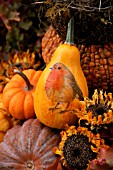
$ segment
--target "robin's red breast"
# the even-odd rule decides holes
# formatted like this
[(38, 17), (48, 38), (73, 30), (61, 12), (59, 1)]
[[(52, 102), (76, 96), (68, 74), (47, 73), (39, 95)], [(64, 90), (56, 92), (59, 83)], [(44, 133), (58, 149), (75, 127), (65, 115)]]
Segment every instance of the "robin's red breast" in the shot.
[(64, 102), (65, 103), (69, 104), (70, 102), (74, 100), (75, 97), (79, 99), (79, 100), (83, 100), (83, 94), (74, 77), (70, 70), (62, 63), (57, 63), (51, 68), (51, 71), (46, 81), (45, 89), (48, 97), (52, 101), (57, 103), (57, 105)]

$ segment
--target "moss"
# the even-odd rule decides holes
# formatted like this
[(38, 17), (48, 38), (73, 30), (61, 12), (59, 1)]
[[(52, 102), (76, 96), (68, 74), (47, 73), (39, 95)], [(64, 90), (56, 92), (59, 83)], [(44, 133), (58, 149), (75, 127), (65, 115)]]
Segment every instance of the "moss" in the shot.
[(77, 44), (84, 44), (88, 45), (93, 44), (103, 44), (107, 43), (111, 40), (113, 39), (113, 4), (112, 0), (102, 1), (98, 0), (86, 0), (82, 1), (82, 0), (73, 1), (67, 0), (67, 1), (62, 0), (58, 1), (57, 0), (51, 1), (53, 0), (49, 0), (45, 1), (42, 1), (48, 5), (48, 8), (46, 8), (47, 12), (46, 13), (47, 18), (49, 19), (54, 27), (61, 37), (65, 39), (67, 24), (70, 18), (70, 14), (75, 16), (75, 32), (74, 36), (76, 45)]

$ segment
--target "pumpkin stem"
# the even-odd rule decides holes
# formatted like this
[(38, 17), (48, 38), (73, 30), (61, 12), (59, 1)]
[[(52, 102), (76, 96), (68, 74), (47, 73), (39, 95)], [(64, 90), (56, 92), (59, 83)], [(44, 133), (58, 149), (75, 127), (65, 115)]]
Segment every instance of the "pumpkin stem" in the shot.
[(67, 44), (74, 45), (75, 44), (74, 41), (74, 15), (70, 20), (68, 24), (67, 32), (66, 39), (65, 43)]
[(23, 78), (26, 83), (26, 90), (29, 91), (33, 89), (34, 87), (30, 82), (26, 75), (22, 72), (19, 70), (14, 70), (14, 73), (18, 74)]

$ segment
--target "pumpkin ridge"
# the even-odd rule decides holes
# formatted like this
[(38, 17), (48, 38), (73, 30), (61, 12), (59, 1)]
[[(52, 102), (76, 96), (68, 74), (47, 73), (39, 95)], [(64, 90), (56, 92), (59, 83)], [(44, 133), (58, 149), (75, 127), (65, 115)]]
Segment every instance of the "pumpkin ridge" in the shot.
[[(53, 148), (54, 146), (54, 144), (57, 140), (55, 137), (57, 137), (57, 135), (54, 136), (55, 139), (54, 141), (52, 137), (53, 133), (53, 132), (50, 131), (52, 130), (48, 130), (48, 127), (44, 127), (39, 135), (37, 139), (35, 147), (36, 146), (38, 146), (38, 143), (41, 144), (41, 148), (40, 146), (37, 151), (37, 148), (35, 148), (35, 153), (36, 151), (38, 155), (36, 155), (40, 160), (41, 156), (42, 158), (43, 150), (48, 151), (53, 143)], [(52, 143), (52, 144), (47, 147), (46, 145), (50, 144), (48, 143)], [(44, 135), (44, 140), (43, 138)], [(51, 134), (49, 133), (51, 132)], [(52, 141), (54, 142), (51, 142)]]
[(31, 93), (31, 95), (33, 99), (34, 102), (34, 93)]
[[(37, 149), (38, 158), (38, 160), (40, 160), (44, 157), (43, 152), (44, 151), (48, 152), (44, 155), (49, 155), (47, 154), (51, 151), (48, 150), (52, 147), (50, 146), (46, 147), (46, 144), (42, 144), (45, 146), (40, 147), (38, 151)], [(48, 141), (49, 140), (45, 141), (45, 143), (46, 141), (48, 145), (50, 142), (48, 142)], [(37, 157), (34, 158), (36, 161)], [(53, 145), (53, 147), (54, 147), (54, 146)]]
[(18, 162), (16, 163), (14, 163), (10, 162), (12, 163), (8, 162), (4, 162), (3, 160), (2, 164), (2, 168), (0, 164), (0, 170), (3, 170), (4, 167), (8, 167), (7, 168), (6, 170), (11, 170), (9, 169), (14, 170), (13, 167), (18, 168), (16, 169), (21, 170), (23, 167), (23, 165)]
[[(37, 137), (38, 137), (38, 133), (39, 134), (41, 129), (42, 129), (43, 126), (33, 119), (30, 119), (26, 121), (23, 125), (21, 131), (21, 138), (20, 136), (19, 141), (22, 149), (23, 148), (25, 151), (26, 147), (26, 146), (28, 143), (29, 142), (24, 139), (26, 137), (24, 136), (29, 136), (31, 139), (31, 135), (32, 137), (35, 136), (36, 137), (35, 140), (33, 140), (34, 138), (30, 140), (30, 149), (33, 150), (33, 146), (31, 145), (34, 145), (35, 147), (36, 142), (35, 142)], [(31, 132), (35, 129), (35, 133), (33, 133)], [(35, 127), (37, 126), (37, 128), (34, 128)], [(35, 143), (33, 143), (34, 141)], [(32, 131), (31, 130), (32, 128)], [(33, 151), (32, 152), (33, 154)]]
[[(48, 145), (49, 146), (43, 145), (43, 150), (47, 150), (46, 151), (50, 149), (50, 143), (54, 143), (57, 138), (54, 137), (54, 139), (52, 136), (52, 134), (47, 141), (46, 139), (46, 141)], [(57, 137), (57, 135), (55, 136)], [(54, 146), (53, 145), (53, 147), (54, 147)]]
[[(40, 124), (39, 122), (37, 122), (37, 119), (36, 119), (32, 122), (31, 127), (36, 127), (37, 126), (36, 130), (35, 128), (32, 129), (32, 131), (33, 131), (31, 134), (31, 136), (32, 134), (35, 134), (33, 135), (34, 137), (32, 138), (32, 143), (33, 143), (31, 147), (32, 147), (32, 149), (34, 153), (34, 146), (35, 146), (36, 142), (37, 141), (36, 138), (37, 138), (37, 136), (39, 135), (40, 131), (43, 128), (43, 124)], [(37, 136), (36, 136), (37, 133)], [(35, 130), (35, 131), (34, 131)], [(34, 133), (33, 132), (34, 132)], [(35, 139), (34, 138), (35, 138)], [(35, 143), (34, 143), (35, 142)], [(34, 144), (34, 145), (33, 145)]]
[(31, 127), (33, 122), (31, 122), (31, 126), (30, 126), (27, 128), (28, 132), (28, 139), (30, 140), (27, 140), (27, 153), (30, 154), (31, 150), (31, 144), (32, 140), (31, 142), (30, 137), (32, 133), (32, 127)]
[[(14, 96), (16, 96), (14, 95), (22, 90), (18, 89), (18, 91), (14, 92), (9, 96), (8, 95), (9, 98), (7, 102), (8, 104), (6, 110), (8, 110), (9, 112), (9, 107), (11, 98)], [(5, 95), (6, 95), (9, 90), (8, 89), (5, 93)], [(3, 105), (4, 103), (4, 99), (3, 100)], [(4, 98), (4, 96), (2, 97)], [(12, 92), (12, 91), (11, 90), (11, 92)]]
[[(0, 148), (2, 144), (2, 150), (1, 151), (5, 153), (3, 154), (2, 155), (0, 151), (0, 155), (4, 158), (5, 157), (8, 163), (7, 155), (9, 154), (10, 155), (9, 158), (10, 159), (18, 161), (19, 160), (20, 162), (20, 154), (17, 155), (17, 147), (15, 147), (15, 148), (10, 145), (11, 140), (10, 142), (8, 137), (9, 131), (13, 130), (11, 128), (6, 134), (5, 138), (4, 136), (4, 141), (8, 142), (7, 143), (6, 147), (4, 143), (2, 143), (0, 144)], [(16, 129), (20, 126), (18, 124)], [(13, 137), (13, 133), (12, 136), (10, 137)], [(13, 139), (12, 142), (13, 144)], [(0, 166), (1, 168), (1, 164)], [(22, 164), (22, 161), (21, 162)]]
[[(20, 84), (20, 82), (18, 81), (12, 81), (14, 82), (9, 82), (9, 84), (7, 84), (7, 88), (5, 85), (6, 89), (5, 87), (4, 92), (8, 92), (7, 91), (12, 89), (13, 88), (19, 88)], [(15, 84), (18, 84), (18, 86), (15, 86)], [(8, 85), (9, 85), (9, 86), (8, 87)]]
[[(33, 93), (28, 93), (24, 96), (23, 109), (24, 115), (27, 119), (28, 115), (27, 111), (28, 109), (26, 106), (26, 101), (28, 101), (28, 99), (26, 99), (28, 96), (28, 94), (31, 102), (31, 99), (33, 103), (34, 101)], [(34, 107), (32, 111), (33, 111), (35, 114)]]
[[(42, 74), (42, 70), (38, 70), (38, 74), (34, 74), (32, 77), (31, 82), (34, 84), (35, 81), (37, 81), (37, 78), (38, 80), (41, 74)], [(36, 86), (35, 84), (34, 88)], [(39, 73), (40, 73), (40, 74), (39, 75)]]
[[(36, 74), (36, 70), (32, 69), (27, 70), (29, 73), (27, 76), (28, 79), (32, 80), (33, 76)], [(26, 70), (24, 70), (23, 73), (26, 74)]]
[[(11, 91), (12, 87), (10, 88), (5, 90), (5, 93), (7, 93), (10, 89)], [(22, 90), (17, 87), (14, 88), (19, 90), (14, 93), (18, 92), (17, 93)]]
[(26, 151), (26, 143), (25, 136), (27, 136), (26, 132), (27, 133), (28, 131), (28, 135), (30, 131), (28, 129), (31, 127), (29, 125), (33, 126), (32, 125), (33, 119), (29, 119), (29, 121), (24, 123), (24, 124), (21, 129), (20, 134), (21, 134), (18, 141), (19, 145), (20, 145), (20, 149), (18, 150), (22, 153), (25, 149)]
[[(31, 76), (30, 74), (31, 78), (30, 76), (31, 83), (34, 76), (35, 76), (34, 72), (32, 72)], [(36, 74), (36, 71), (35, 72)]]
[[(49, 156), (49, 162), (53, 163), (53, 162), (56, 157), (55, 154), (53, 157), (50, 152), (50, 155), (43, 155), (42, 160), (44, 159), (43, 165), (42, 166), (44, 169), (47, 168), (48, 164), (47, 166), (48, 162), (48, 157), (46, 156)], [(36, 165), (40, 164), (39, 163), (39, 161), (42, 162), (39, 158), (36, 162)], [(51, 154), (51, 159), (50, 157)]]
[[(4, 153), (4, 155), (2, 155), (3, 157), (6, 156), (6, 158), (8, 154), (10, 154), (9, 158), (13, 161), (13, 160), (20, 161), (21, 156), (20, 158), (19, 154), (18, 156), (16, 150), (12, 148), (12, 146), (11, 145), (7, 143), (7, 146), (3, 146), (6, 144), (2, 143), (2, 150)], [(12, 151), (12, 152), (11, 153), (11, 151)], [(8, 160), (7, 159), (7, 161), (8, 161)]]
[[(25, 92), (20, 90), (19, 92), (12, 96), (9, 103), (9, 107), (8, 109), (10, 113), (10, 108), (12, 110), (12, 105), (13, 105), (14, 98), (16, 98), (17, 95), (19, 95), (21, 92), (23, 95), (21, 95), (23, 97), (24, 100), (26, 95)], [(13, 109), (12, 116), (16, 118), (16, 115), (17, 113), (15, 113), (15, 109)], [(23, 117), (25, 116), (21, 114), (21, 112), (23, 113), (24, 108), (21, 106), (21, 112), (19, 113)], [(13, 108), (15, 108), (18, 109), (18, 107), (16, 107), (17, 102), (15, 101), (15, 106)], [(22, 105), (25, 103), (22, 103)], [(23, 100), (21, 100), (22, 102)], [(24, 95), (24, 96), (23, 95)]]
[[(14, 149), (16, 153), (19, 157), (24, 157), (22, 156), (23, 155), (18, 152), (18, 148), (20, 149), (19, 147), (20, 147), (19, 142), (17, 143), (18, 140), (18, 136), (20, 136), (20, 134), (21, 132), (20, 132), (21, 126), (20, 125), (18, 125), (14, 127), (13, 130), (11, 129), (6, 133), (5, 137), (4, 137), (4, 140), (7, 143), (7, 145), (9, 145), (9, 142), (11, 144), (13, 142), (13, 144), (15, 146)], [(11, 137), (9, 138), (9, 134), (12, 133)], [(16, 135), (14, 136), (14, 132)], [(7, 138), (8, 138), (8, 141), (7, 141)], [(9, 131), (11, 131), (9, 132)], [(9, 139), (11, 139), (9, 140)], [(16, 133), (15, 132), (16, 132)]]
[[(45, 157), (49, 158), (48, 157), (50, 158), (49, 154), (50, 154), (51, 147), (50, 144), (52, 143), (53, 144), (53, 148), (56, 146), (54, 145), (56, 141), (60, 141), (59, 140), (56, 134), (54, 137), (51, 135), (48, 140), (46, 140), (44, 144), (43, 144), (41, 148), (40, 146), (40, 149), (38, 151), (38, 160), (44, 159), (44, 157), (47, 158)], [(46, 154), (44, 155), (43, 156), (43, 151), (46, 151)], [(46, 144), (45, 145), (45, 143), (46, 143)], [(40, 153), (41, 153), (41, 154), (40, 155)], [(35, 157), (35, 159), (36, 159), (36, 158)]]
[[(40, 146), (37, 151), (37, 148), (38, 144), (36, 143), (40, 143), (39, 144), (43, 142), (43, 145), (47, 139), (48, 135), (46, 134), (47, 137), (44, 138), (45, 140), (44, 142), (42, 136), (43, 138), (44, 129), (44, 128), (43, 126), (41, 133), (39, 134), (35, 144), (36, 144), (33, 150), (33, 153), (38, 152), (39, 152), (40, 148)], [(40, 138), (41, 135), (41, 140)], [(39, 156), (39, 153), (38, 154)]]

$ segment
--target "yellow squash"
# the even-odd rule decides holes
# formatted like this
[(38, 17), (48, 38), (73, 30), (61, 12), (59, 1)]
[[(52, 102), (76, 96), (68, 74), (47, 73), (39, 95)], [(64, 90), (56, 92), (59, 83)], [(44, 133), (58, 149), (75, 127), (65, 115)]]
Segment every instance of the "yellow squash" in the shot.
[(61, 129), (65, 127), (65, 124), (71, 125), (76, 123), (77, 121), (77, 116), (73, 113), (75, 113), (77, 109), (81, 109), (81, 104), (80, 100), (83, 100), (84, 96), (88, 96), (88, 89), (86, 79), (81, 68), (80, 61), (80, 53), (78, 49), (74, 44), (73, 39), (73, 31), (72, 27), (73, 23), (73, 17), (68, 24), (68, 28), (66, 42), (58, 47), (54, 53), (52, 59), (45, 69), (41, 75), (36, 87), (34, 99), (34, 107), (36, 115), (39, 120), (46, 125), (50, 127)]

